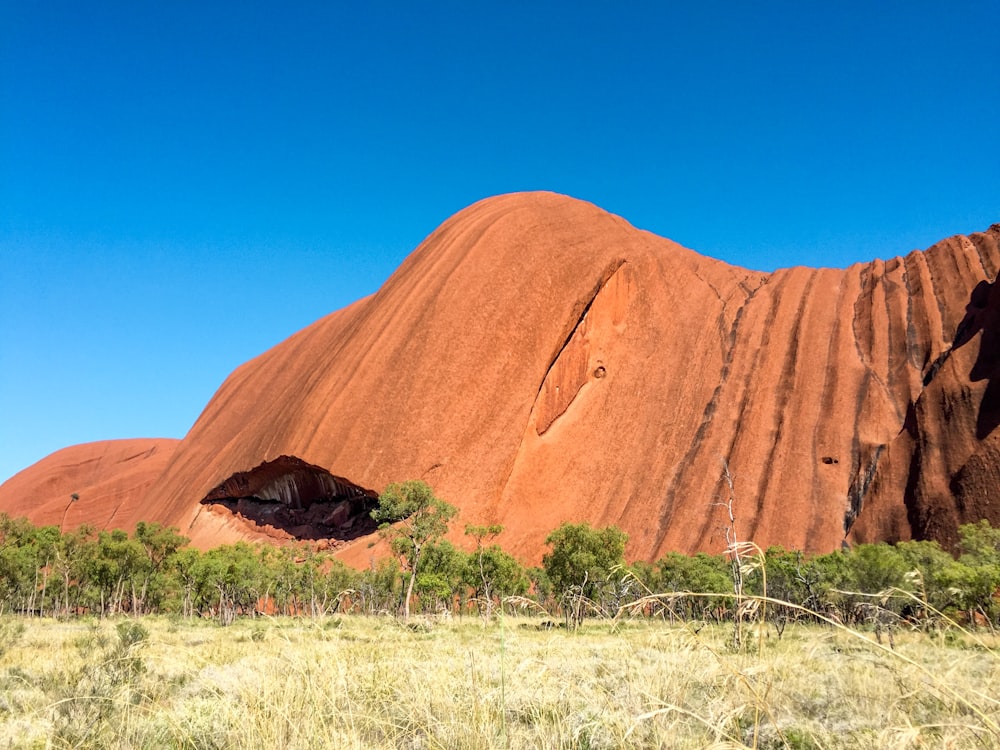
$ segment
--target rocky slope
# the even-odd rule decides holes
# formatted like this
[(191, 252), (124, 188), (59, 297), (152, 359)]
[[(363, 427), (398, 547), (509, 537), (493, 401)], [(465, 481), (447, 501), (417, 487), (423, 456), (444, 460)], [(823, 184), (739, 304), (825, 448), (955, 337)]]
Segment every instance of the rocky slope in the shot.
[(137, 522), (156, 515), (142, 502), (152, 484), (161, 474), (179, 441), (170, 439), (128, 439), (104, 441), (73, 446), (55, 452), (0, 485), (0, 511), (13, 516), (26, 516), (36, 525), (55, 525), (67, 529), (86, 523), (102, 528), (116, 527), (132, 529)]
[[(141, 500), (148, 519), (177, 525), (201, 546), (242, 538), (325, 538), (353, 562), (364, 563), (370, 553), (365, 512), (373, 495), (391, 481), (422, 477), (462, 512), (456, 524), (498, 522), (507, 528), (499, 542), (526, 559), (539, 560), (545, 534), (564, 520), (619, 525), (630, 533), (629, 556), (652, 559), (668, 550), (722, 549), (730, 494), (723, 472), (728, 466), (738, 536), (818, 552), (849, 541), (929, 535), (950, 541), (959, 522), (987, 517), (1000, 522), (997, 504), (999, 402), (990, 384), (998, 359), (996, 335), (1000, 296), (991, 284), (1000, 268), (1000, 226), (899, 258), (838, 269), (790, 268), (766, 275), (711, 260), (583, 202), (545, 192), (489, 198), (457, 214), (426, 239), (376, 294), (322, 319), (231, 374)], [(0, 486), (0, 510), (10, 491)]]

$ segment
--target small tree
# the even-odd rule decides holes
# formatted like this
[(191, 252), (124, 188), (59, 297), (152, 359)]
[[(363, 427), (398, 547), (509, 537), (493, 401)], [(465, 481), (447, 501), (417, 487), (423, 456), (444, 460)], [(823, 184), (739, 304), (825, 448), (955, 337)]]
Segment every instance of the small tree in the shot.
[(454, 609), (456, 594), (460, 599), (464, 598), (464, 576), (468, 563), (468, 555), (447, 540), (441, 539), (426, 545), (422, 555), (421, 566), (414, 588), (420, 598), (421, 608), (426, 612), (432, 604), (434, 610), (441, 612)]
[(571, 598), (565, 611), (568, 619), (577, 627), (583, 619), (583, 599), (597, 601), (603, 597), (614, 569), (625, 565), (624, 550), (628, 534), (613, 526), (601, 529), (594, 529), (587, 523), (573, 524), (566, 522), (549, 534), (545, 541), (553, 549), (543, 557), (543, 566), (558, 595)]
[(484, 618), (488, 622), (492, 615), (494, 596), (498, 599), (501, 607), (505, 596), (524, 594), (528, 589), (530, 583), (524, 567), (511, 555), (496, 544), (484, 547), (484, 539), (493, 539), (503, 531), (503, 526), (498, 524), (488, 525), (467, 525), (465, 530), (466, 536), (472, 536), (476, 541), (476, 551), (469, 555), (466, 573), (466, 582), (474, 591)]
[[(166, 576), (166, 569), (169, 559), (190, 540), (179, 534), (177, 527), (165, 528), (159, 524), (139, 521), (132, 537), (142, 546), (149, 563), (142, 567), (141, 584), (137, 599), (142, 610), (136, 613), (157, 611), (164, 595), (163, 589)], [(133, 580), (133, 596), (135, 585)]]
[(958, 569), (954, 574), (955, 580), (954, 587), (962, 592), (962, 606), (969, 612), (971, 621), (973, 612), (978, 611), (992, 622), (996, 617), (996, 607), (994, 596), (1000, 585), (1000, 529), (993, 529), (987, 520), (982, 520), (978, 523), (962, 525), (959, 529), (960, 542), (959, 549), (961, 553)]
[[(729, 563), (722, 555), (712, 555), (702, 552), (689, 556), (674, 552), (669, 552), (654, 564), (658, 575), (658, 590), (671, 593), (694, 592), (701, 594), (719, 594), (719, 597), (686, 597), (683, 602), (685, 618), (692, 619), (697, 615), (705, 619), (719, 619), (724, 602), (732, 598), (732, 583)], [(675, 612), (671, 606), (671, 616)]]
[(420, 480), (411, 480), (401, 483), (391, 483), (379, 497), (377, 507), (371, 511), (371, 517), (380, 524), (379, 529), (382, 536), (389, 540), (393, 551), (409, 569), (409, 575), (404, 604), (404, 619), (409, 619), (412, 594), (422, 555), (427, 544), (444, 536), (448, 529), (448, 523), (457, 513), (457, 508), (436, 497), (428, 484)]

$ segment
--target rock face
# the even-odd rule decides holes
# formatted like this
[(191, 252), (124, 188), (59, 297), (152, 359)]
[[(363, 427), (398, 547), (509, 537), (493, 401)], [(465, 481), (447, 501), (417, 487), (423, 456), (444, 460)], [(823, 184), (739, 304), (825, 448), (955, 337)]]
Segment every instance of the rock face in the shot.
[(376, 294), (324, 318), (236, 370), (218, 391), (144, 498), (147, 519), (177, 525), (199, 545), (264, 536), (329, 539), (349, 561), (365, 563), (372, 550), (352, 540), (371, 532), (363, 520), (371, 497), (390, 482), (421, 477), (460, 509), (455, 538), (466, 523), (501, 523), (507, 528), (499, 542), (526, 560), (540, 560), (545, 535), (565, 520), (617, 525), (629, 532), (629, 557), (654, 559), (668, 550), (722, 550), (728, 518), (725, 465), (734, 484), (733, 508), (739, 537), (811, 551), (833, 550), (845, 541), (932, 536), (951, 541), (958, 523), (985, 517), (998, 522), (1000, 398), (989, 383), (1000, 362), (1000, 293), (991, 285), (1000, 267), (999, 230), (949, 239), (925, 251), (839, 270), (792, 268), (765, 275), (708, 259), (581, 201), (543, 192), (490, 198), (458, 213), (425, 240)]
[[(1000, 433), (996, 430), (1000, 420), (1000, 284), (981, 281), (974, 287), (952, 343), (925, 371), (923, 390), (908, 406), (902, 430), (884, 449), (865, 504), (851, 533), (856, 541), (896, 540), (912, 537), (938, 539), (948, 546), (957, 541), (956, 528), (963, 523), (985, 519), (1000, 527)], [(938, 246), (947, 246), (958, 255), (972, 242), (992, 247), (994, 261), (1000, 226), (994, 226), (988, 235), (956, 238)], [(989, 277), (995, 276), (995, 266), (989, 266)]]
[(0, 511), (13, 516), (27, 516), (35, 525), (55, 525), (67, 529), (86, 523), (99, 528), (133, 528), (138, 521), (149, 520), (156, 514), (142, 502), (152, 484), (161, 474), (179, 441), (170, 439), (129, 439), (96, 442), (68, 447), (53, 453), (0, 485)]

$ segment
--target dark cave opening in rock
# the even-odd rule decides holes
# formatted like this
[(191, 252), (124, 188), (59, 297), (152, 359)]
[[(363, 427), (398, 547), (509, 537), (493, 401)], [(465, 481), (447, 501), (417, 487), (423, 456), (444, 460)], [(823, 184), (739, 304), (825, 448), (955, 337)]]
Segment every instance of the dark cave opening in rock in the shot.
[(210, 491), (200, 503), (225, 508), (245, 521), (260, 527), (270, 527), (299, 540), (326, 540), (335, 545), (373, 532), (377, 526), (368, 513), (377, 503), (377, 493), (293, 456), (282, 456), (247, 471), (234, 474)]

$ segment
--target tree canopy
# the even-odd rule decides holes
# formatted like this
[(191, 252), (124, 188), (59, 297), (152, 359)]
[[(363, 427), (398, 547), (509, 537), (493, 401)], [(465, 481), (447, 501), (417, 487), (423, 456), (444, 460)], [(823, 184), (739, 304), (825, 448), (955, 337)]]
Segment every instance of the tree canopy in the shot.
[(371, 511), (371, 517), (380, 524), (379, 529), (384, 538), (389, 540), (393, 552), (399, 556), (409, 569), (409, 577), (404, 604), (404, 618), (409, 619), (412, 595), (422, 555), (428, 543), (441, 538), (447, 532), (449, 522), (457, 513), (457, 508), (437, 497), (429, 485), (421, 480), (410, 480), (405, 482), (389, 484), (380, 496), (377, 507)]
[(597, 602), (615, 585), (612, 580), (617, 570), (625, 571), (624, 550), (628, 535), (616, 527), (611, 526), (601, 529), (592, 528), (588, 523), (573, 524), (566, 522), (549, 534), (545, 541), (552, 550), (543, 556), (543, 566), (558, 596), (578, 595), (574, 619), (578, 621), (584, 616), (578, 600), (582, 598)]

